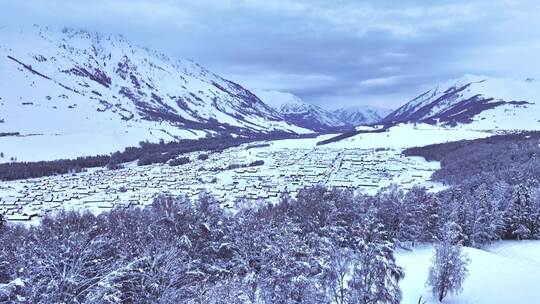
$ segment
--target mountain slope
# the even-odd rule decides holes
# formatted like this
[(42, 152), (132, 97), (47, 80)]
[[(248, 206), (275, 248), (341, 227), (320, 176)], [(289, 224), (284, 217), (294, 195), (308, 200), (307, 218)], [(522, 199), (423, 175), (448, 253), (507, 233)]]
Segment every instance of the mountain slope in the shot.
[(356, 126), (369, 124), (373, 124), (378, 122), (386, 116), (391, 113), (391, 110), (387, 109), (380, 108), (368, 106), (352, 106), (338, 109), (333, 111), (333, 114), (342, 122), (347, 125), (352, 126)]
[(255, 93), (266, 103), (273, 107), (275, 109), (290, 123), (305, 128), (316, 131), (326, 131), (339, 130), (346, 126), (341, 120), (332, 113), (312, 104), (306, 102), (293, 94), (276, 91), (256, 91)]
[(396, 110), (383, 119), (383, 122), (396, 124), (406, 122), (425, 123), (434, 124), (438, 123), (444, 126), (468, 125), (472, 128), (487, 129), (538, 129), (540, 118), (540, 86), (538, 82), (529, 79), (525, 81), (502, 79), (470, 75), (451, 81), (427, 91)]
[[(286, 123), (280, 114), (242, 86), (218, 76), (191, 61), (185, 60), (174, 60), (156, 52), (134, 46), (121, 37), (96, 34), (72, 30), (53, 31), (39, 26), (17, 29), (9, 27), (0, 28), (0, 135), (0, 144), (20, 145), (15, 150), (48, 148), (52, 142), (68, 147), (89, 142), (96, 142), (95, 151), (82, 149), (88, 153), (113, 151), (123, 146), (135, 144), (142, 140), (152, 140), (182, 138), (195, 138), (217, 133), (242, 134), (276, 132), (305, 133), (310, 131)], [(17, 138), (5, 138), (11, 134), (19, 134)], [(73, 141), (74, 136), (81, 140)]]

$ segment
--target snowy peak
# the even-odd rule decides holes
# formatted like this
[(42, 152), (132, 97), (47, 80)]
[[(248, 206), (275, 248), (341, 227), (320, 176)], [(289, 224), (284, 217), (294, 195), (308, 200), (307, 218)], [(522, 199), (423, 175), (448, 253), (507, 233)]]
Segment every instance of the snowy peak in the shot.
[(306, 102), (297, 96), (289, 93), (276, 91), (256, 91), (256, 93), (263, 101), (271, 106), (279, 112), (289, 123), (319, 132), (322, 131), (327, 131), (338, 130), (346, 126), (338, 117), (337, 117), (332, 113), (312, 104)]
[[(200, 137), (206, 134), (225, 133), (239, 134), (277, 132), (304, 133), (309, 131), (286, 123), (278, 112), (265, 104), (255, 95), (238, 84), (222, 78), (189, 60), (174, 60), (158, 52), (134, 46), (120, 36), (111, 36), (69, 29), (54, 31), (44, 27), (35, 26), (22, 29), (7, 27), (0, 29), (0, 120), (0, 132), (10, 131), (22, 134), (59, 134), (83, 132), (108, 132), (127, 133), (131, 130), (139, 134), (139, 140), (151, 139), (155, 136), (168, 139), (179, 137)], [(31, 125), (21, 121), (33, 121)]]
[(289, 93), (276, 91), (256, 91), (256, 93), (263, 101), (271, 106), (287, 119), (287, 121), (293, 124), (316, 131), (331, 131), (348, 130), (360, 125), (367, 125), (376, 123), (391, 112), (391, 110), (368, 106), (356, 106), (341, 108), (333, 111), (329, 111), (317, 106), (304, 101), (299, 97)]
[(367, 106), (352, 106), (338, 109), (333, 112), (343, 123), (350, 126), (354, 126), (374, 124), (379, 122), (384, 117), (391, 113), (391, 110), (382, 108)]
[(301, 106), (307, 106), (309, 103), (304, 102), (301, 98), (291, 93), (272, 90), (257, 90), (253, 92), (259, 97), (266, 103), (275, 109), (280, 109), (284, 106), (294, 105)]
[(523, 80), (501, 79), (482, 76), (466, 75), (464, 77), (441, 84), (423, 93), (384, 118), (383, 122), (389, 123), (416, 122), (454, 126), (461, 124), (471, 124), (476, 127), (484, 129), (513, 129), (512, 125), (517, 129), (537, 129), (540, 118), (540, 109), (538, 105), (540, 97), (540, 86), (533, 79)]

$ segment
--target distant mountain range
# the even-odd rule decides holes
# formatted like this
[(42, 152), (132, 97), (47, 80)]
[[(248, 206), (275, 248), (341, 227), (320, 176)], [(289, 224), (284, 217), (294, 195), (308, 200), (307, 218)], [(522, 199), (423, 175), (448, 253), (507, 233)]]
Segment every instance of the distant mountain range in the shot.
[[(353, 121), (302, 101), (292, 95), (283, 93), (263, 94), (264, 102), (256, 95), (240, 85), (217, 75), (190, 60), (170, 58), (158, 52), (133, 45), (122, 37), (71, 29), (55, 30), (40, 26), (22, 27), (5, 26), (0, 29), (0, 141), (1, 151), (10, 156), (20, 154), (21, 150), (41, 149), (43, 153), (51, 152), (46, 158), (107, 153), (145, 141), (172, 140), (180, 138), (201, 138), (209, 135), (224, 134), (239, 136), (267, 133), (285, 133), (298, 134), (318, 132), (341, 131), (354, 126), (362, 120)], [(68, 155), (58, 151), (72, 151)], [(275, 107), (275, 102), (281, 102), (280, 107)]]
[(378, 123), (385, 117), (392, 112), (392, 110), (384, 108), (375, 107), (362, 105), (363, 106), (354, 106), (337, 109), (332, 112), (339, 120), (350, 126), (355, 126), (374, 124)]
[(465, 76), (436, 85), (403, 105), (394, 111), (364, 106), (344, 108), (333, 111), (326, 111), (318, 107), (305, 102), (291, 94), (276, 92), (257, 92), (262, 100), (273, 107), (292, 124), (319, 131), (335, 130), (339, 128), (347, 128), (373, 124), (384, 124), (388, 126), (406, 123), (423, 123), (447, 127), (465, 127), (470, 129), (494, 131), (501, 130), (540, 130), (540, 83), (531, 77), (520, 80), (474, 75)]
[(266, 103), (272, 107), (282, 115), (288, 122), (305, 128), (317, 131), (324, 131), (340, 129), (346, 126), (334, 114), (317, 106), (306, 102), (293, 94), (276, 91), (255, 91), (255, 93)]
[(373, 124), (379, 121), (392, 111), (391, 110), (366, 106), (348, 107), (330, 111), (304, 101), (299, 97), (289, 93), (274, 91), (255, 91), (255, 94), (261, 98), (266, 103), (278, 111), (289, 123), (309, 129), (321, 132), (335, 131), (347, 129), (348, 130), (360, 125)]
[[(238, 136), (269, 133), (284, 133), (297, 134), (319, 132), (338, 132), (352, 130), (361, 125), (383, 123), (389, 126), (404, 123), (425, 123), (451, 127), (465, 124), (467, 128), (491, 130), (538, 129), (540, 118), (540, 84), (533, 79), (517, 80), (468, 75), (433, 87), (394, 111), (364, 106), (352, 107), (330, 111), (304, 101), (292, 94), (275, 91), (258, 91), (254, 93), (240, 85), (217, 75), (190, 60), (172, 59), (160, 53), (133, 45), (121, 37), (68, 29), (57, 31), (38, 26), (15, 28), (8, 26), (0, 28), (0, 151), (10, 156), (39, 149), (47, 159), (111, 152), (146, 141), (171, 140), (182, 138), (197, 138), (219, 134)], [(68, 150), (71, 154), (57, 153)]]

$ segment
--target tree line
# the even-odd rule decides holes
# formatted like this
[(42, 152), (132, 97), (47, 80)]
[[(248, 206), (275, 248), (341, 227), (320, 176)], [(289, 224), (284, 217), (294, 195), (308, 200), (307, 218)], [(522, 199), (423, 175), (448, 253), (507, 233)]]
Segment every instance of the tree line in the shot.
[(421, 156), (430, 161), (439, 161), (442, 168), (433, 174), (432, 179), (451, 185), (459, 185), (465, 179), (474, 179), (483, 180), (485, 184), (490, 180), (494, 182), (501, 182), (511, 185), (516, 185), (520, 183), (526, 183), (535, 188), (538, 184), (538, 178), (540, 174), (540, 151), (538, 144), (540, 140), (540, 132), (535, 131), (514, 134), (498, 135), (482, 139), (460, 141), (407, 149), (403, 154), (407, 156)]

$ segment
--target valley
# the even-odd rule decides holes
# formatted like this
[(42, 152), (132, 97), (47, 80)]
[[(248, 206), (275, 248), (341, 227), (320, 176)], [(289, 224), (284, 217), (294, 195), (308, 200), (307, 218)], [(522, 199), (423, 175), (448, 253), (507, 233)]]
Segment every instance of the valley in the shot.
[[(133, 43), (121, 35), (66, 27), (0, 25), (0, 303), (111, 303), (265, 304), (288, 303), (325, 304), (537, 303), (535, 289), (540, 276), (540, 83), (532, 77), (465, 64), (427, 43), (431, 35), (415, 35), (415, 27), (395, 31), (390, 39), (360, 40), (397, 28), (388, 23), (361, 33), (346, 20), (338, 20), (329, 40), (304, 34), (300, 37), (288, 36), (297, 26), (281, 29), (279, 42), (267, 37), (241, 29), (247, 24), (235, 24), (238, 7), (233, 18), (206, 18), (202, 25), (175, 24), (173, 36), (157, 31), (140, 41), (169, 50), (169, 55)], [(290, 3), (287, 17), (306, 10), (316, 18), (299, 27), (309, 29), (342, 15), (355, 5), (323, 14)], [(197, 36), (216, 19), (224, 21), (198, 51), (188, 52), (201, 39)], [(437, 22), (417, 27), (428, 29), (453, 23), (437, 15), (448, 7), (431, 11)], [(195, 55), (214, 71), (177, 54)], [(342, 39), (348, 30), (354, 33), (353, 44)], [(408, 18), (424, 14), (417, 10), (405, 10)], [(407, 50), (405, 41), (416, 40), (414, 48)], [(263, 15), (249, 25), (267, 22)], [(390, 10), (383, 14), (394, 17), (400, 10)], [(349, 20), (366, 19), (368, 11)], [(181, 39), (184, 26), (191, 33)], [(422, 60), (410, 61), (414, 52)], [(429, 49), (430, 57), (417, 50)], [(362, 13), (368, 6), (351, 10)], [(442, 61), (456, 66), (443, 68)], [(277, 10), (282, 3), (270, 5)]]
[[(69, 209), (90, 210), (97, 213), (116, 208), (150, 205), (156, 197), (165, 193), (194, 199), (204, 190), (220, 201), (225, 208), (236, 208), (235, 204), (240, 201), (245, 205), (255, 204), (259, 201), (277, 202), (281, 194), (288, 194), (295, 197), (299, 190), (318, 185), (358, 191), (372, 194), (384, 187), (394, 183), (408, 190), (415, 185), (422, 185), (431, 188), (441, 188), (440, 184), (430, 182), (430, 175), (439, 168), (438, 162), (427, 162), (419, 157), (406, 157), (401, 154), (403, 148), (453, 140), (470, 139), (490, 136), (491, 133), (457, 129), (439, 129), (426, 125), (413, 128), (405, 125), (395, 127), (384, 133), (362, 134), (346, 140), (321, 146), (316, 144), (333, 135), (326, 135), (315, 138), (280, 140), (246, 144), (220, 152), (208, 153), (208, 159), (200, 160), (199, 155), (208, 152), (194, 152), (181, 155), (191, 161), (179, 166), (160, 164), (144, 166), (128, 163), (124, 169), (110, 170), (103, 168), (90, 169), (86, 172), (0, 183), (0, 210), (8, 221), (34, 222), (46, 214), (65, 208)], [(263, 161), (259, 166), (240, 167), (238, 166)]]

